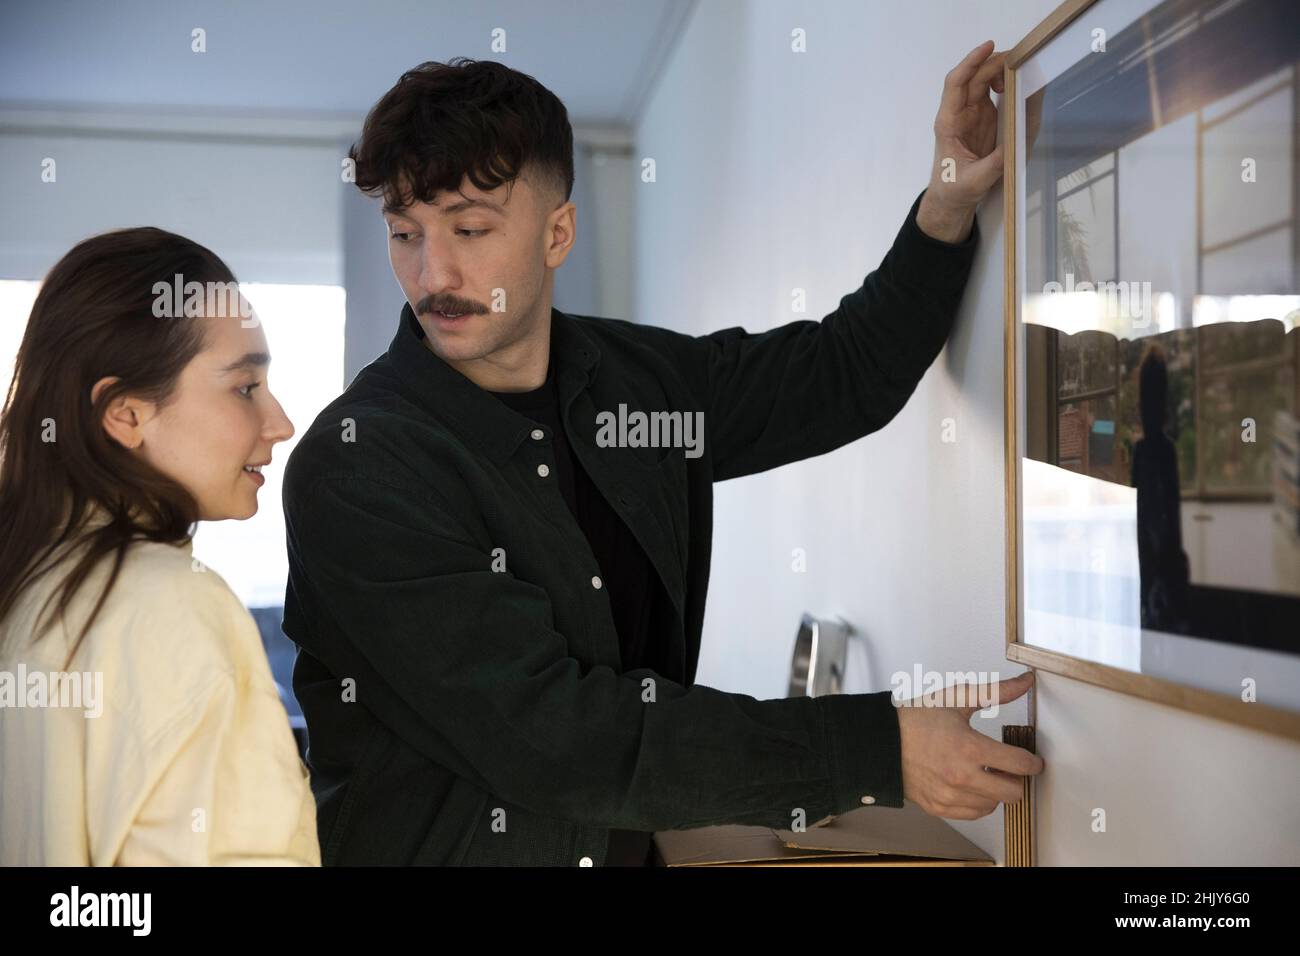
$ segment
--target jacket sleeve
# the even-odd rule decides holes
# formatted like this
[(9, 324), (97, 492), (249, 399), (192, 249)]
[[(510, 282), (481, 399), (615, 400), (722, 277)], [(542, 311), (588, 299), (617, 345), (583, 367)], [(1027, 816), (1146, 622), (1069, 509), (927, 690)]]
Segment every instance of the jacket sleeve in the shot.
[(307, 776), (294, 745), (282, 704), (272, 691), (239, 686), (226, 675), (220, 675), (195, 701), (185, 717), (162, 729), (148, 744), (168, 759), (134, 818), (115, 865), (252, 866), (320, 866), (314, 801)]
[(978, 221), (965, 241), (953, 245), (926, 235), (915, 222), (924, 190), (916, 199), (888, 254), (857, 290), (843, 296), (837, 309), (819, 322), (801, 319), (757, 334), (736, 326), (697, 337), (668, 332), (662, 344), (674, 351), (702, 397), (715, 481), (752, 474), (831, 451), (883, 427), (901, 410), (948, 337), (968, 278), (979, 237)]
[(867, 794), (879, 805), (902, 806), (899, 722), (889, 693), (764, 700), (698, 685), (689, 689), (643, 669), (620, 674), (605, 665), (586, 668), (569, 654), (544, 589), (492, 568), (492, 553), (422, 489), (375, 477), (319, 477), (300, 495), (285, 497), (291, 585), (311, 614), (312, 650), (341, 681), (352, 678), (356, 701), (422, 754), (506, 801), (541, 814), (600, 827), (649, 831), (731, 823), (789, 827), (801, 809), (808, 823), (858, 807)]
[(98, 795), (90, 824), (104, 862), (119, 865), (212, 866), (216, 865), (319, 866), (314, 799), (253, 618), (214, 571), (201, 575), (186, 570), (161, 582), (166, 595), (143, 601), (127, 641), (133, 652), (115, 672), (115, 693), (108, 703), (118, 713), (110, 738), (98, 733), (85, 758)]

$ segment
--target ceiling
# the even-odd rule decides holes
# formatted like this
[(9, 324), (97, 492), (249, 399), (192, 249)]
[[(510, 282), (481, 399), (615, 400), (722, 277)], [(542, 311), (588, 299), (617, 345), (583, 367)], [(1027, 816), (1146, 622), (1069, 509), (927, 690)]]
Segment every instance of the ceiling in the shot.
[[(350, 116), (364, 113), (406, 69), (426, 60), (447, 60), (455, 56), (498, 60), (537, 78), (565, 102), (574, 125), (633, 125), (696, 0), (424, 0), (297, 0), (212, 2), (121, 0), (68, 0), (60, 4), (0, 4), (0, 105), (8, 109), (117, 108), (129, 111), (182, 111)], [(206, 32), (206, 53), (191, 51), (191, 34), (196, 27)], [(505, 52), (493, 51), (493, 34), (504, 30)]]

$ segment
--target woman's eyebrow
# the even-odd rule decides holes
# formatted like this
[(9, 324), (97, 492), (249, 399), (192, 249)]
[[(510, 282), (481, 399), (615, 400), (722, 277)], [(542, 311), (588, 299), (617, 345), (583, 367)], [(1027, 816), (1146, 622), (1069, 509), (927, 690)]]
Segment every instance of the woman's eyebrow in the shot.
[(270, 363), (270, 354), (265, 352), (249, 352), (236, 361), (219, 369), (219, 373), (225, 373), (242, 370), (247, 368), (265, 366)]

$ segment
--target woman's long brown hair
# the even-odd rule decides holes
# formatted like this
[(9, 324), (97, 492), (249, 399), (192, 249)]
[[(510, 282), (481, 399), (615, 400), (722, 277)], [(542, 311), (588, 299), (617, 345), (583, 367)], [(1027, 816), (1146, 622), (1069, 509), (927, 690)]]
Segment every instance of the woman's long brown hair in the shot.
[[(52, 566), (43, 562), (64, 544), (85, 548), (56, 592), (58, 617), (65, 613), (73, 597), (98, 562), (111, 554), (113, 562), (107, 584), (69, 651), (67, 668), (113, 587), (131, 542), (140, 539), (177, 544), (191, 537), (199, 506), (189, 491), (110, 439), (102, 426), (104, 412), (118, 395), (129, 394), (164, 406), (173, 395), (180, 372), (204, 347), (202, 325), (184, 317), (155, 317), (156, 283), (227, 282), (236, 281), (228, 266), (210, 250), (182, 236), (149, 226), (105, 232), (78, 243), (48, 272), (32, 308), (16, 360), (13, 379), (0, 414), (0, 621), (13, 609), (24, 588)], [(97, 528), (81, 529), (95, 504), (107, 510), (111, 520)], [(118, 377), (91, 403), (92, 387), (105, 376)], [(49, 629), (53, 615), (29, 637), (34, 641)]]

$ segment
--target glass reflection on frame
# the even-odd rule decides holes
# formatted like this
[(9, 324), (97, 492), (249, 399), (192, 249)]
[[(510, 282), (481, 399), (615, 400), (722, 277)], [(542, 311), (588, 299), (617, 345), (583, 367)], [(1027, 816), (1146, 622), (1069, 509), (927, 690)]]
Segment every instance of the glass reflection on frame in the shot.
[[(1138, 672), (1153, 637), (1194, 638), (1300, 655), (1300, 257), (1297, 186), (1300, 157), (1300, 34), (1292, 4), (1269, 0), (1172, 0), (1157, 4), (1105, 1), (1088, 10), (1093, 20), (1115, 26), (1097, 50), (1094, 23), (1082, 20), (1018, 67), (1017, 124), (1025, 143), (1016, 185), (1019, 209), (1017, 260), (1024, 407), (1019, 420), (1022, 642)], [(1067, 36), (1086, 39), (1070, 53), (1060, 46)]]

